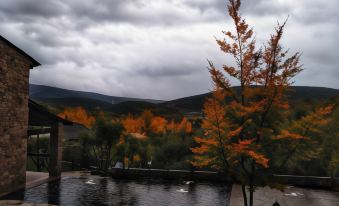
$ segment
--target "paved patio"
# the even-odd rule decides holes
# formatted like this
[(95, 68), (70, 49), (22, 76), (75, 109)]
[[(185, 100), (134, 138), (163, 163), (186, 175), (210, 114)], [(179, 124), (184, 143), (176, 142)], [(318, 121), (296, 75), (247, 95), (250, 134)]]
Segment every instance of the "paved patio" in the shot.
[(26, 171), (26, 189), (34, 187), (48, 182), (51, 181), (58, 179), (57, 177), (52, 177), (54, 178), (49, 177), (49, 174), (44, 172), (36, 172)]
[(0, 200), (0, 206), (13, 206), (11, 205), (20, 206), (55, 206), (50, 204), (44, 203), (40, 204), (26, 203), (22, 201), (18, 200)]
[[(297, 187), (289, 186), (282, 192), (278, 190), (267, 187), (262, 188), (258, 188), (254, 195), (254, 206), (272, 206), (276, 200), (282, 206), (335, 206), (339, 205), (339, 192), (332, 191), (328, 190), (316, 189), (301, 188)], [(243, 200), (241, 186), (236, 184), (234, 184), (232, 188), (230, 206), (243, 206)]]
[[(28, 189), (54, 180), (59, 179), (58, 177), (49, 177), (49, 174), (44, 172), (38, 172), (26, 171), (26, 182), (25, 186), (27, 190)], [(49, 204), (38, 204), (26, 203), (20, 200), (0, 200), (0, 206), (8, 206), (12, 205), (23, 206), (52, 206)]]

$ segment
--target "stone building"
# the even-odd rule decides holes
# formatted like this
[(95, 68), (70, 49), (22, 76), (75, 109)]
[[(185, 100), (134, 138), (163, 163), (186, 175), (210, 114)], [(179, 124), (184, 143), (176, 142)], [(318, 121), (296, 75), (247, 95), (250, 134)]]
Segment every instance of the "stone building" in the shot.
[[(43, 154), (45, 158), (48, 158), (48, 163), (49, 181), (60, 178), (62, 169), (61, 165), (62, 159), (62, 145), (64, 129), (64, 125), (73, 125), (73, 122), (61, 118), (51, 113), (44, 107), (29, 99), (29, 70), (41, 65), (35, 60), (23, 51), (4, 38), (0, 34), (0, 196), (25, 188), (26, 180), (27, 146), (27, 138), (32, 135), (49, 134), (49, 150), (47, 154)], [(38, 152), (30, 155), (38, 159), (43, 155)]]
[(6, 192), (25, 187), (27, 148), (27, 137), (28, 119), (29, 111), (28, 107), (29, 93), (29, 70), (40, 65), (41, 64), (7, 40), (0, 35), (0, 195)]

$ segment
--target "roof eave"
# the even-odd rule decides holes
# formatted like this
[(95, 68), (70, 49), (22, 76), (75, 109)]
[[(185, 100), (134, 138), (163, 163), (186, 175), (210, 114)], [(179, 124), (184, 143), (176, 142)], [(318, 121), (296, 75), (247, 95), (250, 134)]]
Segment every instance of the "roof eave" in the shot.
[(35, 67), (41, 66), (41, 64), (36, 60), (21, 49), (19, 48), (8, 40), (1, 35), (0, 34), (0, 39), (1, 39), (6, 43), (13, 48), (19, 53), (26, 57), (27, 58), (32, 62), (31, 69)]
[(41, 64), (37, 61), (32, 58), (33, 61), (32, 62), (31, 70), (32, 69), (35, 67), (41, 66)]

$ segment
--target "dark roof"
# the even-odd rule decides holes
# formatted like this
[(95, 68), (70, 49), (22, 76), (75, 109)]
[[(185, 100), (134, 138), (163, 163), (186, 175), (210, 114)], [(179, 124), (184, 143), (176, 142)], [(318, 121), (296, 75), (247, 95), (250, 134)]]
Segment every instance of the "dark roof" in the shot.
[(4, 41), (6, 43), (11, 47), (13, 48), (19, 53), (26, 57), (30, 60), (31, 60), (32, 64), (32, 68), (35, 67), (40, 66), (41, 64), (29, 55), (19, 48), (12, 43), (8, 40), (2, 36), (0, 34), (0, 40)]
[(74, 123), (73, 125), (65, 125), (64, 128), (64, 139), (69, 140), (75, 140), (80, 139), (80, 135), (85, 132), (87, 132), (90, 130), (83, 125), (78, 123)]
[(73, 122), (70, 121), (62, 118), (48, 111), (46, 108), (30, 99), (29, 100), (29, 125), (32, 126), (50, 126), (53, 124), (57, 123), (61, 123), (65, 125), (73, 125)]

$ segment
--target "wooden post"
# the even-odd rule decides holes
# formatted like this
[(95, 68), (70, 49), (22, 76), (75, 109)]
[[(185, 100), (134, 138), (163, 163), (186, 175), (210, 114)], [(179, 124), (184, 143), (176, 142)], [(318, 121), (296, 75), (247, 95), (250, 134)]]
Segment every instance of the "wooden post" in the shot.
[(50, 139), (50, 154), (49, 161), (50, 159), (49, 166), (49, 176), (54, 177), (60, 177), (61, 175), (62, 150), (63, 132), (63, 124), (59, 123), (55, 123), (51, 128)]
[(37, 134), (37, 143), (36, 141), (37, 149), (37, 171), (40, 172), (41, 172), (40, 162), (40, 158), (39, 154), (40, 150), (39, 138), (39, 134)]

